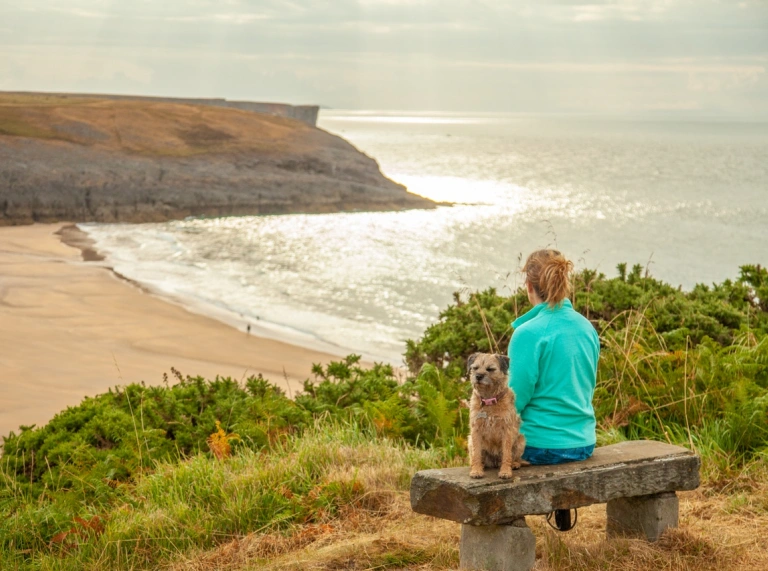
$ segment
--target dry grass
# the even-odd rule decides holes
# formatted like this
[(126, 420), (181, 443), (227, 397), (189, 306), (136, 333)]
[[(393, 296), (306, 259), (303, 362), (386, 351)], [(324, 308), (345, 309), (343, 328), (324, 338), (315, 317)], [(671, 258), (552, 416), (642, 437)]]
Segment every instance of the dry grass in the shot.
[[(768, 486), (762, 486), (747, 494), (724, 495), (710, 488), (680, 494), (680, 527), (666, 532), (656, 545), (634, 539), (605, 539), (605, 506), (597, 505), (579, 510), (579, 523), (573, 531), (563, 534), (551, 530), (541, 516), (528, 517), (528, 522), (537, 539), (537, 570), (569, 571), (714, 570), (752, 571), (768, 567)], [(254, 534), (221, 546), (214, 550), (195, 554), (173, 566), (173, 571), (207, 571), (214, 570), (241, 571), (260, 569), (267, 571), (315, 571), (392, 569), (445, 570), (458, 568), (459, 524), (418, 515), (410, 510), (406, 492), (386, 493), (380, 493), (367, 504), (355, 506), (333, 521), (295, 528), (290, 534)]]
[(28, 95), (0, 93), (0, 135), (4, 135), (62, 141), (109, 150), (138, 154), (182, 157), (206, 153), (220, 153), (243, 152), (268, 154), (292, 151), (310, 150), (317, 144), (316, 137), (323, 138), (323, 133), (295, 120), (234, 109), (197, 105), (144, 101), (63, 98), (51, 95), (32, 94)]
[(363, 499), (360, 504), (346, 511), (337, 519), (325, 523), (298, 527), (288, 534), (254, 534), (207, 552), (197, 554), (173, 566), (173, 571), (242, 570), (252, 569), (283, 570), (371, 569), (381, 566), (392, 567), (397, 564), (401, 567), (430, 564), (440, 569), (448, 568), (458, 560), (458, 526), (438, 520), (417, 515), (410, 510), (406, 492), (376, 492)]
[(604, 507), (598, 505), (580, 510), (580, 521), (575, 530), (566, 534), (561, 534), (549, 529), (541, 518), (532, 518), (531, 526), (537, 536), (537, 569), (568, 570), (610, 570), (623, 571), (652, 569), (673, 571), (691, 570), (702, 571), (710, 569), (742, 571), (768, 568), (768, 545), (763, 539), (768, 533), (768, 511), (757, 512), (740, 509), (733, 512), (732, 497), (700, 491), (680, 493), (680, 528), (666, 531), (658, 543), (652, 544), (636, 539), (606, 539), (604, 535), (605, 519)]

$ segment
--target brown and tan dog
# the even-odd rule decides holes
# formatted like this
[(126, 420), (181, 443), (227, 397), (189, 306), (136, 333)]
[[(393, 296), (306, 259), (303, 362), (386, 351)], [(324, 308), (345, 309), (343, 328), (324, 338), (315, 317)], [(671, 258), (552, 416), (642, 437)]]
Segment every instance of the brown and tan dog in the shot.
[(470, 435), (469, 440), (470, 478), (483, 478), (485, 468), (499, 468), (499, 478), (511, 478), (513, 470), (529, 463), (520, 459), (525, 448), (525, 438), (520, 432), (521, 419), (515, 408), (514, 394), (508, 386), (509, 356), (496, 354), (475, 353), (468, 358), (468, 374), (473, 390), (470, 402)]

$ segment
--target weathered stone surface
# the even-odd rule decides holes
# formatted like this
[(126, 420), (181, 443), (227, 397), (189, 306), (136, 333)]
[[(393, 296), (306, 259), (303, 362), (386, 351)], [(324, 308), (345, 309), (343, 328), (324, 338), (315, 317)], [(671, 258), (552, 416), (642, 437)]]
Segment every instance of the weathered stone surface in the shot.
[(480, 526), (504, 524), (526, 515), (545, 514), (557, 509), (570, 509), (621, 498), (695, 489), (699, 484), (700, 458), (685, 448), (652, 441), (631, 441), (596, 449), (592, 458), (585, 461), (553, 466), (531, 466), (520, 469), (513, 480), (500, 480), (494, 470), (488, 470), (484, 479), (470, 479), (468, 467), (419, 471), (411, 481), (411, 506), (416, 512), (465, 524)]
[(609, 537), (626, 535), (627, 536), (643, 537), (652, 542), (657, 541), (665, 529), (678, 526), (679, 503), (677, 495), (673, 492), (648, 496), (615, 499), (607, 502), (607, 533)]
[(480, 526), (462, 525), (460, 545), (460, 569), (464, 570), (501, 571), (529, 571), (535, 563), (535, 537), (522, 518), (509, 525)]

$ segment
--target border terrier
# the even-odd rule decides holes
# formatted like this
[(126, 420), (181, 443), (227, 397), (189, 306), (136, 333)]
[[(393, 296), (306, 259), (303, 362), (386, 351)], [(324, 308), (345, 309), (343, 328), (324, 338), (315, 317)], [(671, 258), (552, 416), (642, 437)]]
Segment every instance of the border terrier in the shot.
[(470, 478), (480, 478), (484, 477), (484, 468), (499, 468), (498, 476), (503, 479), (512, 478), (512, 471), (529, 464), (521, 459), (525, 446), (525, 438), (520, 432), (521, 419), (516, 410), (514, 394), (508, 385), (509, 356), (497, 354), (475, 353), (469, 357), (467, 365), (469, 378), (473, 390), (469, 405), (470, 413), (470, 435), (468, 443), (470, 462)]

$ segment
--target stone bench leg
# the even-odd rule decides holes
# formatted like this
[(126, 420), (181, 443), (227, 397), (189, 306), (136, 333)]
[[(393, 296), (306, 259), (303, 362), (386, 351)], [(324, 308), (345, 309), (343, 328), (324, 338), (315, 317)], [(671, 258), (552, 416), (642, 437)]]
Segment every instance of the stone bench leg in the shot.
[(476, 526), (470, 525), (462, 525), (460, 545), (460, 569), (465, 570), (500, 571), (528, 571), (533, 568), (535, 560), (535, 537), (527, 525), (523, 517), (507, 525)]
[(609, 537), (618, 536), (626, 536), (645, 537), (651, 542), (657, 541), (662, 533), (666, 528), (678, 526), (679, 502), (674, 492), (617, 499), (607, 502), (607, 533)]

